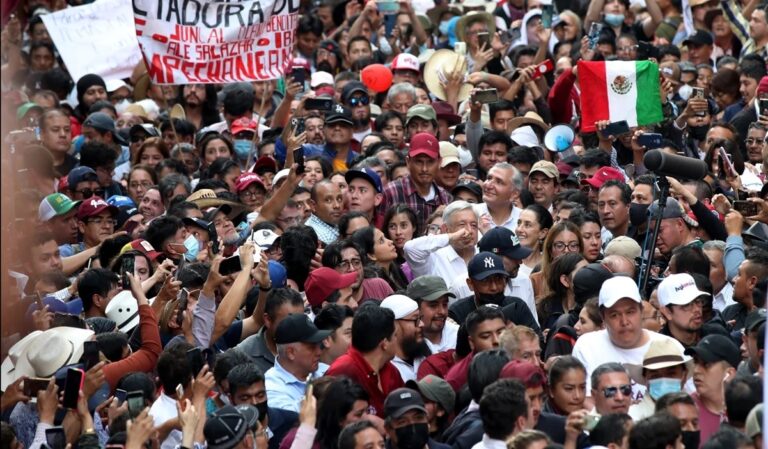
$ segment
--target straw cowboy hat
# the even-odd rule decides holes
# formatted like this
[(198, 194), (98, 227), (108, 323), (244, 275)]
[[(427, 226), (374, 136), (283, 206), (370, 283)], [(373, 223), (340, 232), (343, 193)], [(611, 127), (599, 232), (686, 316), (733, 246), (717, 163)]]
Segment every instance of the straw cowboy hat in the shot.
[[(464, 66), (467, 62), (465, 57), (458, 54), (452, 50), (442, 49), (434, 52), (427, 62), (424, 69), (424, 80), (430, 92), (434, 94), (438, 99), (447, 100), (447, 95), (441, 83), (441, 78), (445, 78), (445, 74), (455, 71), (457, 66)], [(472, 84), (466, 83), (460, 88), (457, 101), (461, 102), (468, 98), (473, 88)]]
[[(475, 22), (481, 21), (487, 23), (488, 32), (491, 37), (495, 34), (496, 25), (493, 15), (488, 12), (484, 12), (470, 11), (460, 18), (456, 26), (456, 31), (457, 41), (466, 42), (466, 30), (468, 26)], [(467, 6), (465, 3), (465, 9)]]
[[(186, 200), (195, 204), (202, 210), (204, 211), (209, 208), (219, 208), (222, 206), (229, 206), (229, 212), (225, 212), (228, 218), (232, 219), (244, 211), (244, 206), (239, 203), (217, 197), (215, 192), (211, 189), (200, 189), (189, 196)], [(222, 211), (227, 210), (224, 207)]]

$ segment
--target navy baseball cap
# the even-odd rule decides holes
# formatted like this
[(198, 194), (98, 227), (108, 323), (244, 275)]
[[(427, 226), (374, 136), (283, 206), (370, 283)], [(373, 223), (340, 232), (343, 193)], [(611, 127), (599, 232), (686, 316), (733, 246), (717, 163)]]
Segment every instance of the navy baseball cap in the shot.
[(348, 170), (345, 175), (345, 179), (348, 184), (355, 178), (359, 178), (363, 179), (367, 181), (373, 185), (377, 193), (382, 193), (383, 189), (382, 188), (381, 180), (379, 176), (375, 171), (368, 167), (364, 167), (364, 168)]
[(471, 279), (476, 280), (484, 280), (490, 276), (499, 274), (506, 276), (508, 275), (504, 268), (502, 259), (497, 255), (487, 251), (485, 252), (481, 252), (473, 256), (468, 265), (468, 274)]
[(91, 168), (86, 166), (80, 166), (75, 168), (70, 171), (67, 177), (67, 182), (69, 189), (74, 191), (78, 183), (85, 181), (97, 181), (98, 177), (97, 173)]
[(504, 226), (499, 226), (492, 229), (485, 234), (478, 243), (480, 251), (490, 252), (501, 256), (505, 256), (515, 260), (521, 260), (526, 258), (531, 254), (532, 249), (522, 246), (519, 240), (513, 232)]

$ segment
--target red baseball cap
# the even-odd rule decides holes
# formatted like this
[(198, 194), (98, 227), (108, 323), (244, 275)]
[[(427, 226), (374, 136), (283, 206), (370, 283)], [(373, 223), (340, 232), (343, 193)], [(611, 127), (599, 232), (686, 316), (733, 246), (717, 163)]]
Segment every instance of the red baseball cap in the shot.
[(231, 132), (234, 137), (239, 133), (244, 131), (256, 133), (258, 129), (258, 124), (254, 121), (250, 119), (245, 117), (241, 117), (233, 122), (231, 126)]
[(266, 190), (266, 186), (259, 176), (254, 173), (242, 173), (236, 180), (236, 190), (238, 193), (243, 191), (250, 185), (254, 183), (258, 183), (262, 188)]
[(612, 167), (601, 167), (591, 178), (587, 179), (581, 181), (582, 184), (588, 184), (597, 189), (600, 189), (604, 183), (610, 180), (624, 181), (625, 179), (624, 175), (619, 170)]
[(357, 272), (342, 274), (331, 268), (327, 267), (321, 267), (310, 272), (308, 277), (305, 282), (305, 292), (308, 302), (315, 307), (319, 307), (333, 292), (350, 286), (356, 281), (358, 274)]
[(425, 154), (434, 159), (439, 159), (439, 148), (438, 139), (433, 135), (429, 133), (418, 133), (411, 138), (410, 147), (408, 154), (410, 157), (414, 157), (420, 154)]
[(540, 386), (546, 386), (547, 382), (546, 374), (541, 368), (530, 362), (519, 360), (512, 360), (503, 367), (499, 375), (499, 378), (512, 378), (520, 381), (528, 388), (534, 388)]
[(154, 247), (147, 241), (143, 239), (136, 239), (130, 242), (130, 247), (134, 250), (138, 251), (146, 255), (150, 260), (154, 262), (162, 253), (154, 249)]
[(81, 220), (90, 217), (95, 216), (106, 210), (107, 210), (114, 216), (118, 216), (119, 210), (117, 207), (110, 205), (103, 199), (97, 196), (92, 196), (81, 203), (77, 212), (77, 218)]

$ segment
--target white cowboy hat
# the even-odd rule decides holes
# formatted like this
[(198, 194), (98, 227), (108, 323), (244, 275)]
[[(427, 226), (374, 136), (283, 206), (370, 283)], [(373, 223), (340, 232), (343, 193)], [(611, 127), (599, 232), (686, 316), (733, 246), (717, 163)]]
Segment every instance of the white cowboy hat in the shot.
[(59, 369), (78, 362), (82, 355), (84, 343), (94, 335), (95, 331), (71, 327), (55, 327), (39, 334), (32, 339), (20, 353), (14, 366), (14, 371), (7, 382), (12, 383), (21, 376), (46, 378), (53, 377)]
[(42, 334), (42, 331), (37, 330), (30, 333), (17, 342), (9, 349), (8, 356), (3, 360), (0, 373), (0, 391), (4, 392), (7, 388), (18, 376), (15, 376), (15, 367), (18, 361), (19, 357), (23, 354), (24, 350), (38, 335)]

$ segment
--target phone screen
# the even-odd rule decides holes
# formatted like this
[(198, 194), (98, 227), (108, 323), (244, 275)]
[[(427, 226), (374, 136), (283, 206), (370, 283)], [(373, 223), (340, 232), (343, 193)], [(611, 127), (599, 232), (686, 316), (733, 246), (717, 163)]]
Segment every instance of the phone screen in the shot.
[(63, 427), (53, 427), (45, 430), (46, 442), (48, 446), (52, 449), (65, 449), (67, 442), (65, 433)]
[(94, 341), (84, 341), (83, 359), (85, 364), (85, 370), (87, 371), (95, 365), (99, 363), (99, 346), (98, 342)]
[(144, 399), (143, 392), (139, 391), (134, 391), (127, 393), (126, 399), (128, 407), (129, 415), (132, 419), (139, 415), (144, 408)]
[(299, 176), (305, 172), (304, 159), (304, 151), (303, 146), (293, 151), (294, 161), (298, 164), (296, 172)]
[(127, 397), (127, 392), (124, 390), (120, 389), (116, 389), (115, 393), (115, 397), (118, 401), (118, 406), (122, 405), (125, 401)]
[(212, 251), (214, 255), (218, 254), (220, 249), (219, 244), (218, 237), (215, 225), (211, 222), (208, 226), (209, 239), (212, 244)]
[(129, 274), (134, 275), (135, 262), (135, 254), (125, 254), (123, 257), (121, 269), (122, 288), (125, 290), (131, 290), (130, 281), (126, 273), (131, 273)]
[(552, 23), (553, 9), (553, 4), (547, 5), (542, 5), (542, 16), (541, 23), (544, 28), (550, 28)]
[(23, 390), (25, 396), (32, 398), (36, 397), (39, 391), (47, 389), (50, 379), (42, 378), (26, 378), (23, 382), (24, 386)]
[(65, 408), (76, 409), (79, 396), (79, 392), (82, 388), (84, 377), (84, 373), (82, 370), (74, 368), (69, 368), (67, 372), (63, 397), (62, 404)]

